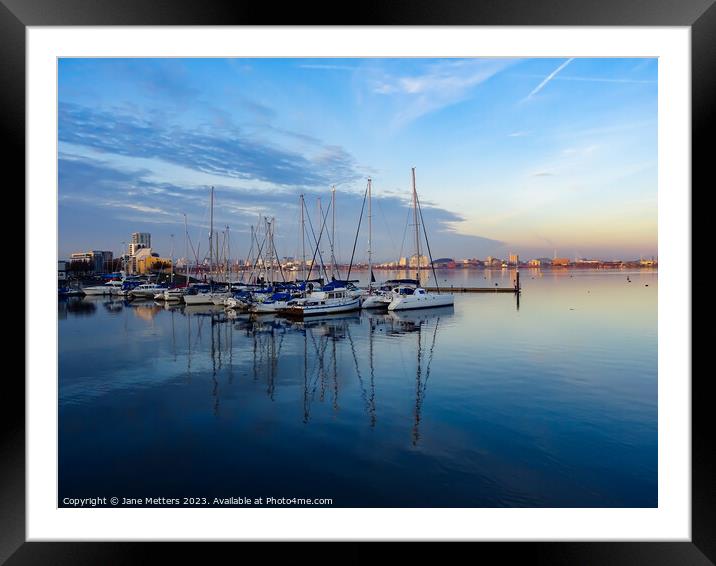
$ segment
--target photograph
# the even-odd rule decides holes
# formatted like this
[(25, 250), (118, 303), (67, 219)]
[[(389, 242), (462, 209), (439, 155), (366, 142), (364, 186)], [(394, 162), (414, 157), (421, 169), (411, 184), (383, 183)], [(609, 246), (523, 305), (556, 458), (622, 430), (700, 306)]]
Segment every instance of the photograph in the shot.
[(659, 57), (570, 57), (557, 57), (57, 57), (57, 211), (57, 508), (659, 508), (658, 337)]

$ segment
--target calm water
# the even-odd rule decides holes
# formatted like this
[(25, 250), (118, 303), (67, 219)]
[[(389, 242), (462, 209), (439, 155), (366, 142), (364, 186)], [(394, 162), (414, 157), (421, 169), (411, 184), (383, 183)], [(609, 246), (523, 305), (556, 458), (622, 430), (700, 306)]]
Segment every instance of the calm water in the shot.
[[(364, 312), (294, 324), (273, 316), (228, 318), (220, 307), (163, 307), (150, 302), (111, 301), (98, 297), (59, 303), (59, 505), (65, 497), (317, 498), (331, 498), (335, 507), (657, 507), (657, 273), (642, 271), (521, 271), (524, 292), (518, 307), (512, 294), (455, 295), (455, 307), (398, 314)], [(452, 270), (437, 273), (441, 284), (488, 286), (509, 285), (514, 273)]]

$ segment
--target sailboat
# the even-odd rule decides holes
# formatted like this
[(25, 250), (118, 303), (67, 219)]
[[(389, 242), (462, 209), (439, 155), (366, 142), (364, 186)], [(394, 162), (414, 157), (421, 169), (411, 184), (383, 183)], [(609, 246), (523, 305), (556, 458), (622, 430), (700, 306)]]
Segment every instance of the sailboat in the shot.
[[(212, 274), (214, 259), (214, 234), (213, 221), (214, 199), (214, 187), (212, 186), (210, 192), (210, 220), (209, 243), (209, 262), (210, 282), (210, 286), (197, 285), (190, 287), (188, 291), (183, 296), (184, 302), (188, 305), (215, 305), (215, 299), (221, 298), (221, 304), (227, 298), (231, 296), (230, 294), (216, 289), (212, 278)], [(217, 239), (217, 264), (218, 262), (218, 241)]]
[[(344, 280), (333, 277), (332, 281), (322, 286), (322, 290), (313, 290), (304, 297), (287, 301), (285, 308), (278, 309), (278, 313), (283, 316), (301, 318), (306, 317), (354, 311), (361, 309), (361, 300), (360, 293), (353, 288), (349, 279)], [(326, 217), (319, 211), (322, 222), (321, 229), (315, 242), (314, 261), (317, 253), (322, 267), (325, 273), (325, 267), (322, 260), (322, 255), (320, 251), (321, 239), (325, 229), (325, 223)], [(333, 239), (329, 242), (331, 246), (332, 264), (336, 272), (340, 276), (336, 269), (333, 245)], [(333, 193), (332, 206), (335, 201), (335, 190)], [(313, 259), (309, 271), (309, 277), (313, 266)]]
[[(388, 311), (428, 308), (453, 305), (454, 301), (452, 294), (428, 291), (420, 285), (420, 225), (422, 225), (430, 258), (432, 265), (432, 258), (427, 237), (427, 233), (422, 217), (417, 194), (415, 178), (415, 168), (412, 168), (412, 183), (413, 215), (415, 230), (416, 256), (416, 272), (415, 285), (402, 284), (396, 287), (391, 291), (392, 299), (388, 306)], [(437, 279), (433, 267), (433, 271), (437, 287)]]

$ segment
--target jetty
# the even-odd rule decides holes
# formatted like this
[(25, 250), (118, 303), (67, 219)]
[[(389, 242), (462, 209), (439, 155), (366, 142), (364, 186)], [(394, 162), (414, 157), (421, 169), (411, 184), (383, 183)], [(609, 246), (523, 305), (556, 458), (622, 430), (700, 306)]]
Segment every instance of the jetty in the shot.
[(521, 294), (521, 288), (519, 271), (517, 271), (514, 286), (508, 287), (502, 287), (498, 286), (490, 287), (456, 287), (452, 285), (443, 287), (425, 287), (426, 291), (439, 292), (466, 293), (510, 293), (518, 295)]
[(517, 294), (521, 292), (519, 288), (515, 287), (463, 287), (446, 286), (442, 287), (425, 287), (426, 290), (432, 292), (441, 292), (464, 293), (510, 293)]

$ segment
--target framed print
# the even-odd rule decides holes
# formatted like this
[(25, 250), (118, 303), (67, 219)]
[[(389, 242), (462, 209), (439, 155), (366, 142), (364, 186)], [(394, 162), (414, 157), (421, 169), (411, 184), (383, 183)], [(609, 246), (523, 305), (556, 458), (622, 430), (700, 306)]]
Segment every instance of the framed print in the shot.
[[(714, 557), (714, 469), (703, 376), (691, 372), (691, 185), (706, 174), (706, 134), (712, 113), (715, 10), (710, 1), (609, 6), (592, 2), (432, 8), (425, 2), (371, 8), (356, 21), (315, 25), (309, 10), (275, 19), (262, 8), (176, 3), (172, 7), (25, 3), (4, 1), (2, 12), (4, 126), (13, 164), (26, 188), (26, 382), (10, 383), (26, 406), (5, 426), (1, 557), (9, 564), (135, 561), (164, 557), (173, 542), (342, 541), (356, 561), (374, 541), (490, 541), (510, 557), (548, 563), (713, 563)], [(214, 547), (184, 545), (184, 558)], [(58, 293), (47, 287), (57, 273)], [(296, 547), (282, 547), (291, 560)]]

